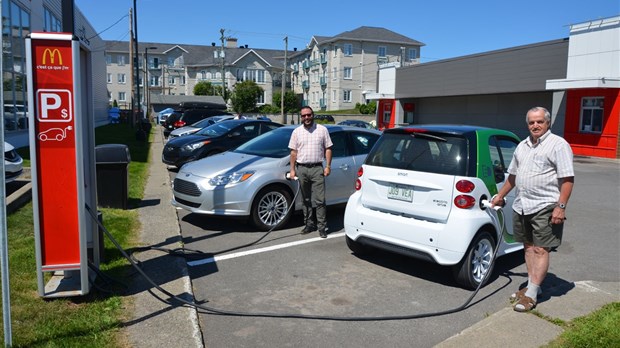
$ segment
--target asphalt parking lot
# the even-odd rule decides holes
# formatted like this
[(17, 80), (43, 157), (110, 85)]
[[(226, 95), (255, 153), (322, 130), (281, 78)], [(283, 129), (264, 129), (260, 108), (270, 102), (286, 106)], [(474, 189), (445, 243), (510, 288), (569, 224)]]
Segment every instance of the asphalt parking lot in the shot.
[[(199, 318), (205, 346), (340, 346), (344, 347), (359, 346), (428, 347), (437, 344), (508, 305), (507, 297), (526, 280), (522, 251), (498, 259), (490, 284), (483, 288), (467, 309), (455, 313), (418, 319), (385, 320), (395, 316), (408, 316), (450, 310), (462, 305), (473, 292), (459, 288), (453, 281), (449, 269), (396, 255), (379, 252), (365, 259), (353, 255), (346, 246), (342, 224), (344, 207), (328, 208), (329, 239), (319, 239), (317, 233), (301, 236), (301, 215), (296, 215), (286, 229), (270, 233), (258, 232), (242, 220), (197, 215), (178, 210), (181, 232), (186, 249), (203, 252), (188, 263), (196, 300), (211, 308), (233, 312), (238, 315), (213, 315), (199, 309)], [(613, 197), (620, 195), (618, 161), (575, 159), (576, 185), (568, 210), (564, 244), (552, 257), (550, 271), (542, 289), (582, 280), (618, 281), (617, 254), (620, 244), (617, 236), (618, 208), (601, 199), (613, 188)], [(302, 319), (286, 317), (289, 313), (321, 317), (321, 319)], [(328, 316), (353, 318), (358, 321), (328, 320)]]

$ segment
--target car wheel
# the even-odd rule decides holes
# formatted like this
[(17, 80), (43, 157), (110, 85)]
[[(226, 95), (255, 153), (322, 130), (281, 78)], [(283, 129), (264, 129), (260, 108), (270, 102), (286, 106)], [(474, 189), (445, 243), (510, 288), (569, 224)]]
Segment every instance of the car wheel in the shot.
[[(493, 256), (495, 247), (494, 239), (490, 233), (486, 231), (482, 231), (476, 235), (462, 261), (453, 267), (453, 271), (456, 282), (463, 287), (470, 289), (476, 289), (485, 276), (492, 271), (494, 264)], [(485, 282), (488, 281), (488, 277), (486, 277)]]
[(370, 247), (357, 242), (352, 239), (348, 236), (344, 236), (346, 237), (346, 243), (348, 247), (354, 254), (358, 255), (362, 255), (366, 254), (370, 251)]
[(255, 226), (261, 230), (265, 230), (277, 229), (285, 225), (288, 221), (292, 213), (292, 200), (290, 192), (284, 188), (275, 186), (271, 186), (263, 189), (258, 193), (253, 203), (251, 214), (252, 220)]

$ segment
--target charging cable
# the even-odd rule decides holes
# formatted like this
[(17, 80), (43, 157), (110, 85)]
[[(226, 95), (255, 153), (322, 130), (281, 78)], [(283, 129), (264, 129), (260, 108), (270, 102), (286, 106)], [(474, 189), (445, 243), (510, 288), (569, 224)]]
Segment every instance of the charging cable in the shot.
[[(317, 315), (308, 315), (293, 313), (251, 312), (231, 311), (203, 305), (183, 298), (171, 293), (154, 282), (139, 266), (135, 260), (131, 257), (126, 252), (103, 225), (87, 204), (86, 209), (94, 220), (121, 253), (144, 278), (150, 284), (156, 289), (183, 305), (187, 305), (205, 311), (206, 314), (245, 317), (281, 318), (334, 321), (345, 321), (349, 322), (358, 321), (381, 321), (408, 320), (439, 316), (455, 313), (466, 309), (477, 294), (492, 272), (487, 272), (474, 291), (462, 305), (455, 308), (442, 311), (404, 315), (382, 316), (353, 316), (349, 317), (341, 316)], [(502, 239), (500, 231), (500, 238), (499, 238), (492, 257), (492, 262), (495, 262), (500, 244)], [(495, 225), (499, 227), (497, 218), (492, 217)], [(486, 207), (490, 207), (490, 203), (482, 201), (482, 204)], [(273, 228), (258, 240), (261, 240), (273, 230)], [(299, 186), (296, 195), (299, 191)]]

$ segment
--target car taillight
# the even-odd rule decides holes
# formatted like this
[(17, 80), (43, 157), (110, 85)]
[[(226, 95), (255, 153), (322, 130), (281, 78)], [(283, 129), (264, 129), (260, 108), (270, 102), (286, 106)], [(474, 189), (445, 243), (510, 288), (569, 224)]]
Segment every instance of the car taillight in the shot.
[(455, 196), (454, 202), (455, 206), (462, 209), (467, 209), (472, 207), (476, 204), (476, 200), (474, 197), (467, 195), (460, 195), (456, 197)]
[(455, 186), (458, 191), (464, 193), (468, 193), (472, 192), (475, 188), (475, 184), (472, 182), (468, 180), (461, 180), (457, 182)]
[[(469, 195), (458, 195), (454, 200), (455, 206), (462, 209), (467, 209), (473, 207), (476, 203), (476, 199)], [(456, 183), (455, 187), (459, 192), (464, 193), (468, 193), (472, 192), (475, 188), (475, 184), (468, 180), (460, 180)]]
[(361, 178), (363, 175), (363, 167), (360, 167), (357, 172), (357, 177), (355, 184), (355, 190), (358, 191), (360, 190), (362, 185), (360, 177)]
[(176, 128), (180, 128), (185, 126), (186, 124), (186, 122), (179, 120), (174, 123), (174, 127)]

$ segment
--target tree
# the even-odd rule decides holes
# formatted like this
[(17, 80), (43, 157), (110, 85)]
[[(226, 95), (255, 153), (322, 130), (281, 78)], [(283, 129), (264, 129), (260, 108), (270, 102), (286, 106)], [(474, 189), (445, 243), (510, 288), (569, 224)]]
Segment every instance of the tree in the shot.
[[(300, 111), (300, 106), (297, 97), (293, 91), (286, 91), (285, 94), (284, 105), (284, 109), (286, 113), (294, 113)], [(273, 105), (279, 109), (281, 105), (281, 92), (275, 92), (273, 96)]]
[(194, 86), (193, 93), (195, 95), (215, 95), (214, 87), (213, 86), (210, 82), (206, 81), (200, 81)]
[(254, 82), (252, 81), (244, 81), (235, 85), (231, 98), (233, 109), (234, 111), (239, 113), (250, 112), (257, 110), (256, 102), (259, 96), (263, 94), (263, 89)]

